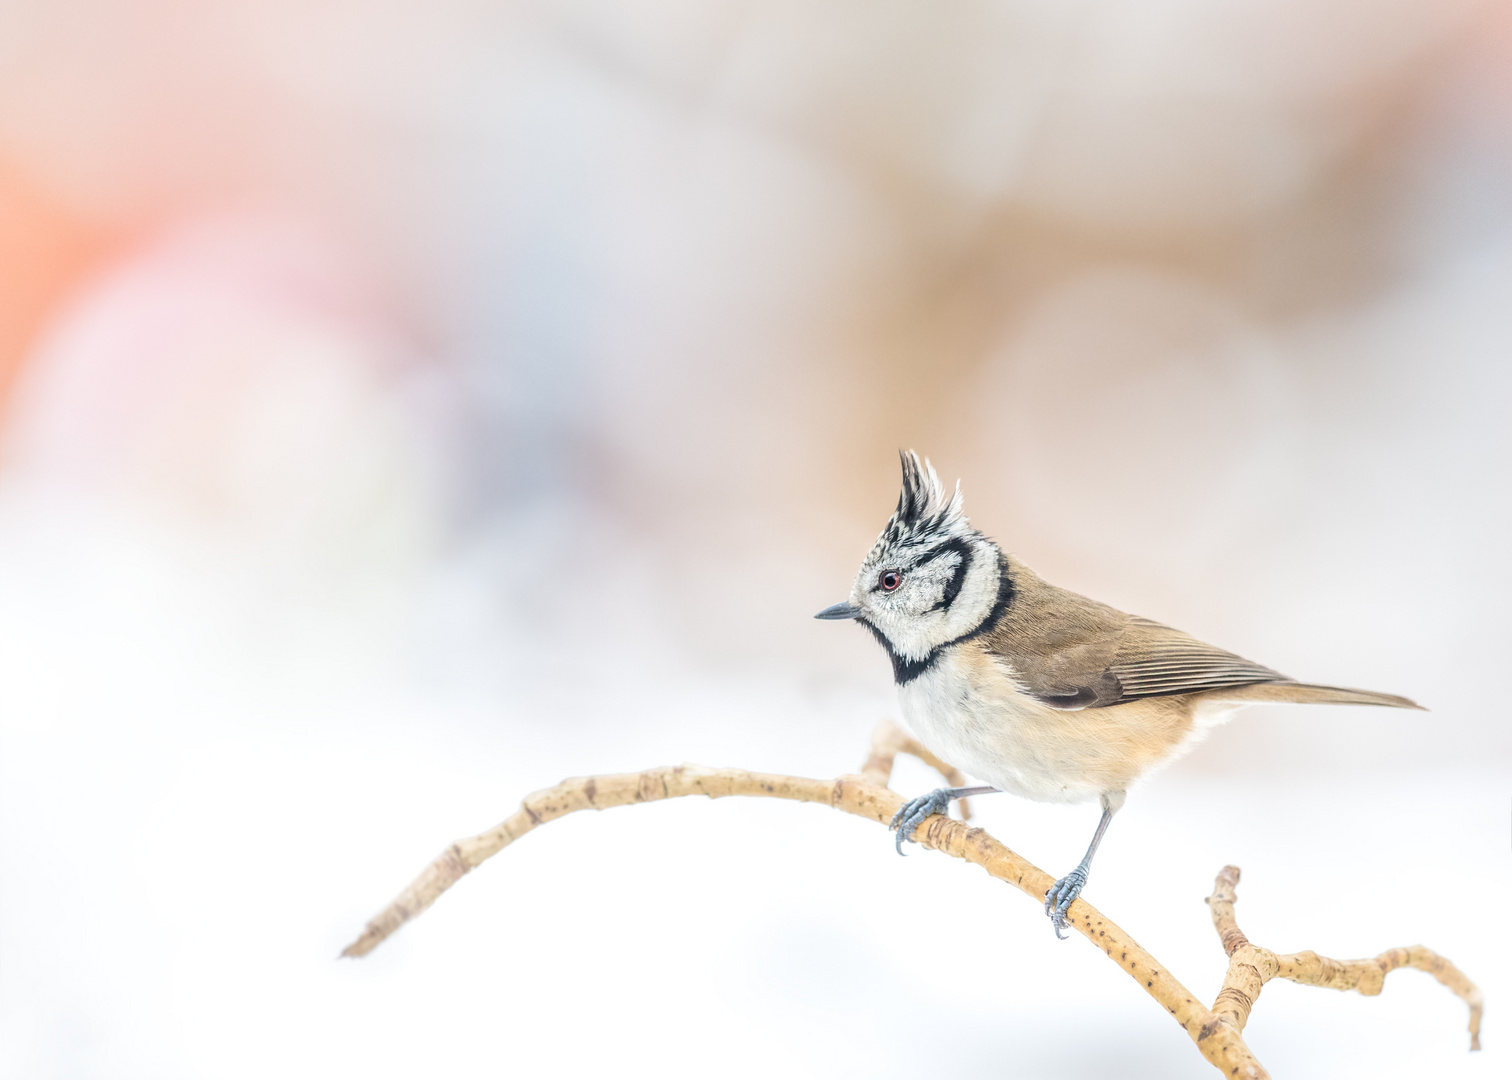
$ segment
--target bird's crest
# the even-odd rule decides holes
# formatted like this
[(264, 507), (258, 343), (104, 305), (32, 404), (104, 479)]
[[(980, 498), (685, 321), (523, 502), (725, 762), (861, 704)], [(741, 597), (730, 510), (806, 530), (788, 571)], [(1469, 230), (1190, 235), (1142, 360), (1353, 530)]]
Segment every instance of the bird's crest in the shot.
[(898, 504), (881, 537), (882, 542), (890, 544), (956, 533), (958, 524), (969, 530), (963, 511), (963, 502), (959, 484), (948, 494), (928, 460), (921, 460), (915, 451), (900, 451), (902, 470), (902, 486)]

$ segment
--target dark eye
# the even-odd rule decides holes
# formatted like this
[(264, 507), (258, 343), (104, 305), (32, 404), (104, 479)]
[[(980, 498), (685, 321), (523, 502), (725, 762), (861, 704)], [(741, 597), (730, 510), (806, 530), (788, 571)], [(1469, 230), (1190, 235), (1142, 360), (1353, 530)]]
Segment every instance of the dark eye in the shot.
[(881, 588), (885, 591), (891, 592), (897, 589), (901, 583), (902, 579), (901, 575), (898, 571), (892, 570), (888, 570), (883, 572), (879, 577), (878, 581)]

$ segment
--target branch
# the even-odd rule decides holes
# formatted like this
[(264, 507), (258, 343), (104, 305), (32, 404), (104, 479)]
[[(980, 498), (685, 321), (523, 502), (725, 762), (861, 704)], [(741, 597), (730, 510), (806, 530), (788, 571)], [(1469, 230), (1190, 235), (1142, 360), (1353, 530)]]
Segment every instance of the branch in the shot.
[[(960, 786), (965, 778), (891, 723), (884, 721), (874, 733), (870, 753), (859, 774), (824, 780), (691, 765), (653, 768), (643, 772), (571, 779), (525, 798), (519, 811), (490, 830), (449, 846), (341, 952), (342, 957), (362, 957), (423, 911), (468, 872), (538, 826), (577, 810), (601, 809), (691, 795), (768, 797), (818, 803), (886, 825), (905, 800), (887, 786), (898, 753), (913, 754), (940, 772), (951, 786)], [(1305, 953), (1282, 957), (1249, 944), (1233, 919), (1233, 889), (1240, 871), (1228, 866), (1221, 874), (1210, 902), (1214, 923), (1231, 958), (1228, 976), (1212, 1010), (1206, 1007), (1125, 932), (1081, 898), (1068, 909), (1069, 924), (1113, 960), (1180, 1024), (1205, 1058), (1227, 1076), (1250, 1080), (1269, 1078), (1243, 1041), (1242, 1030), (1263, 982), (1278, 976), (1310, 984), (1379, 994), (1385, 973), (1398, 966), (1413, 966), (1428, 971), (1471, 1005), (1472, 1049), (1479, 1049), (1480, 993), (1450, 962), (1421, 947), (1393, 950), (1374, 960), (1338, 962)], [(939, 814), (917, 826), (913, 838), (923, 845), (979, 865), (990, 875), (1015, 886), (1040, 905), (1054, 879), (985, 832)]]
[(1265, 982), (1278, 977), (1304, 984), (1346, 991), (1356, 990), (1366, 997), (1380, 994), (1387, 974), (1400, 967), (1413, 967), (1428, 973), (1466, 1002), (1469, 1008), (1470, 1050), (1479, 1051), (1483, 1000), (1479, 989), (1449, 960), (1422, 946), (1391, 949), (1372, 959), (1341, 961), (1319, 956), (1311, 951), (1280, 955), (1250, 943), (1237, 924), (1234, 912), (1235, 889), (1240, 878), (1240, 868), (1228, 865), (1216, 876), (1214, 894), (1208, 898), (1213, 922), (1230, 962), (1223, 986), (1213, 1008), (1214, 1021), (1241, 1032)]

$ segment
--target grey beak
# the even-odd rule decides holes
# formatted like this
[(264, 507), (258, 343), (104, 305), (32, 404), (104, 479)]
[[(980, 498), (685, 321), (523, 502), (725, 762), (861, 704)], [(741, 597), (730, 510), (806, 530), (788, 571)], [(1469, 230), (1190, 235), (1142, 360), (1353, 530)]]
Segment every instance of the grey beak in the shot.
[(863, 614), (860, 608), (848, 602), (842, 602), (827, 607), (815, 615), (815, 619), (830, 620), (858, 619)]

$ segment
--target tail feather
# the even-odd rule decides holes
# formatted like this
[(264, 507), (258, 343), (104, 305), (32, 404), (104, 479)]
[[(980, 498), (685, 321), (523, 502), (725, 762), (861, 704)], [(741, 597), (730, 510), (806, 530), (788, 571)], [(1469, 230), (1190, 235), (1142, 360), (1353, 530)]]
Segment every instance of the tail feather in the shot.
[(1214, 692), (1209, 696), (1218, 700), (1261, 703), (1346, 704), (1394, 707), (1428, 711), (1406, 697), (1362, 690), (1288, 682), (1274, 682), (1248, 685)]

